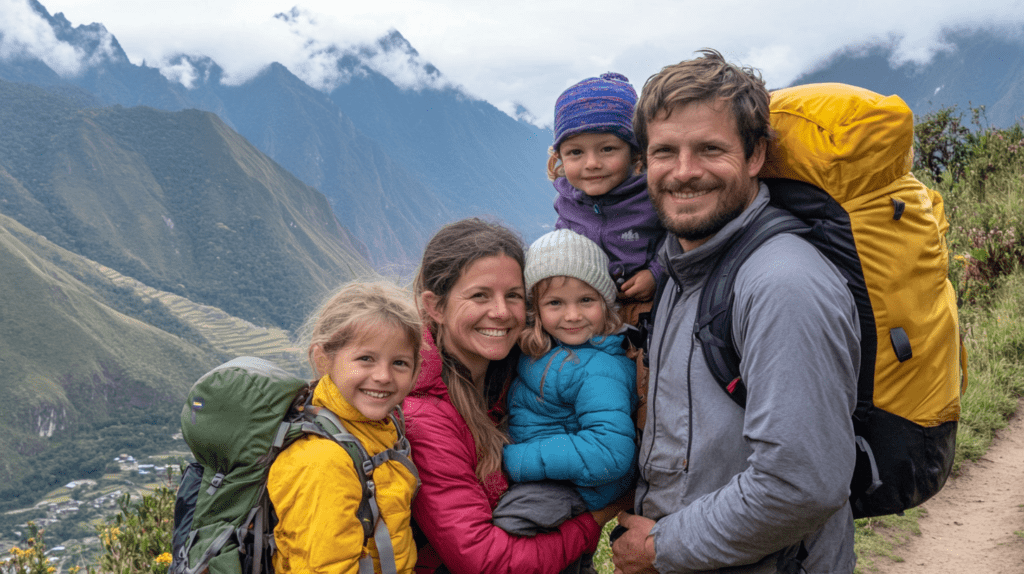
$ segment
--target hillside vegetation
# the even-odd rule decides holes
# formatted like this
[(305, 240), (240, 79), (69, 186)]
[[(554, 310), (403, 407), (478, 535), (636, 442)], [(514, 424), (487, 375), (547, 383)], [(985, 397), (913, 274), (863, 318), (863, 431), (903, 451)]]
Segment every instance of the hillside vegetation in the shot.
[(324, 292), (349, 279), (370, 272), (323, 196), (293, 177), (211, 114), (193, 110), (171, 113), (145, 108), (78, 109), (73, 101), (35, 87), (0, 81), (0, 181), (0, 211), (59, 245), (152, 286), (222, 309), (257, 324), (294, 329)]
[[(37, 493), (80, 476), (97, 475), (120, 448), (168, 437), (176, 431), (173, 405), (179, 405), (190, 383), (221, 356), (199, 337), (189, 342), (190, 328), (166, 313), (149, 313), (182, 335), (176, 335), (118, 311), (106, 301), (107, 295), (88, 285), (104, 283), (99, 273), (82, 266), (66, 271), (67, 263), (54, 248), (40, 248), (38, 236), (6, 216), (0, 216), (0, 290), (3, 294), (0, 315), (0, 421), (0, 510), (32, 502)], [(126, 429), (127, 444), (109, 432), (111, 427)], [(134, 315), (146, 316), (142, 307)]]

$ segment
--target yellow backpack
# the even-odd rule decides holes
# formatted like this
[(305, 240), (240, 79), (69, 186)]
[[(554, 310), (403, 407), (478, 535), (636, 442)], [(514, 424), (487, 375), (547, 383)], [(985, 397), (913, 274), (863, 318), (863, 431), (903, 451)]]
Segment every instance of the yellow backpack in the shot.
[(782, 89), (771, 94), (770, 115), (777, 138), (770, 144), (760, 178), (770, 186), (771, 206), (732, 243), (701, 293), (696, 330), (711, 372), (733, 400), (745, 407), (745, 387), (739, 377), (739, 357), (731, 342), (731, 288), (742, 262), (767, 238), (781, 232), (799, 233), (834, 263), (845, 276), (860, 313), (862, 351), (857, 406), (853, 418), (857, 441), (857, 465), (851, 484), (851, 501), (855, 518), (897, 513), (922, 503), (941, 489), (952, 467), (961, 396), (967, 385), (966, 354), (960, 338), (955, 295), (948, 278), (947, 225), (940, 195), (921, 184), (910, 172), (913, 156), (913, 113), (900, 98), (841, 84), (814, 84)]

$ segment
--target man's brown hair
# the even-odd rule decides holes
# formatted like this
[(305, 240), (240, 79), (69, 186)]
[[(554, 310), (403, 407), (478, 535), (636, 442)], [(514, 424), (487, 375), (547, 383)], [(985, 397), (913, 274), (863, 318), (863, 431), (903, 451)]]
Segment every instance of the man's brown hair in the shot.
[(753, 68), (736, 66), (725, 61), (724, 57), (716, 50), (706, 48), (699, 51), (700, 57), (663, 68), (660, 72), (649, 78), (645, 84), (635, 109), (633, 128), (640, 148), (643, 168), (647, 168), (648, 123), (660, 113), (670, 114), (676, 106), (697, 102), (722, 100), (730, 103), (747, 160), (751, 157), (759, 141), (771, 139), (769, 108), (770, 97), (759, 71)]

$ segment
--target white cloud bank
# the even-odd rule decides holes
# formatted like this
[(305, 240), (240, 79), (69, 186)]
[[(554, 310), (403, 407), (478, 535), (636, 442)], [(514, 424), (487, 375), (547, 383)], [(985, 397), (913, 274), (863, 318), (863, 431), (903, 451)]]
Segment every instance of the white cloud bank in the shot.
[[(769, 86), (783, 86), (840, 49), (871, 43), (887, 43), (896, 46), (896, 63), (926, 61), (947, 47), (940, 40), (944, 29), (988, 27), (1020, 36), (1024, 17), (1023, 0), (915, 0), (911, 1), (871, 0), (845, 5), (815, 0), (722, 0), (713, 4), (670, 0), (591, 0), (583, 10), (576, 1), (559, 0), (486, 3), (458, 0), (143, 0), (126, 5), (123, 0), (45, 0), (50, 13), (63, 12), (74, 25), (100, 21), (113, 33), (132, 61), (161, 67), (166, 75), (188, 85), (198, 77), (177, 55), (208, 56), (225, 69), (225, 82), (241, 83), (272, 62), (280, 62), (317, 89), (328, 90), (347, 80), (352, 71), (336, 67), (337, 56), (372, 45), (391, 30), (399, 30), (420, 55), (371, 47), (358, 53), (364, 65), (387, 76), (404, 88), (442, 87), (454, 83), (514, 116), (522, 104), (542, 123), (550, 123), (554, 101), (564, 88), (586, 77), (614, 70), (629, 77), (638, 91), (650, 75), (706, 46), (721, 50), (730, 60), (761, 69)], [(53, 69), (77, 70), (83, 59), (51, 37), (28, 16), (25, 0), (0, 0), (0, 29), (5, 33), (0, 54), (36, 50)], [(432, 73), (426, 62), (436, 65), (442, 75)]]

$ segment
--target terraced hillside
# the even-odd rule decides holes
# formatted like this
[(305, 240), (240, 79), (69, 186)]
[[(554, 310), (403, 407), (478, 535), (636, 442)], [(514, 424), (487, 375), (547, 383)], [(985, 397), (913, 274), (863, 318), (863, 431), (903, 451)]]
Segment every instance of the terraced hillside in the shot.
[(267, 359), (296, 374), (308, 374), (304, 351), (291, 340), (290, 332), (274, 327), (264, 328), (229, 314), (218, 308), (193, 302), (183, 297), (151, 287), (100, 264), (91, 262), (99, 272), (115, 285), (131, 289), (146, 301), (156, 301), (163, 305), (174, 315), (203, 335), (217, 350), (229, 356), (253, 356)]

